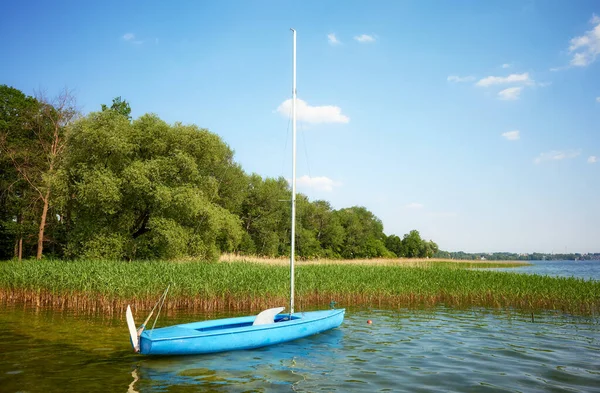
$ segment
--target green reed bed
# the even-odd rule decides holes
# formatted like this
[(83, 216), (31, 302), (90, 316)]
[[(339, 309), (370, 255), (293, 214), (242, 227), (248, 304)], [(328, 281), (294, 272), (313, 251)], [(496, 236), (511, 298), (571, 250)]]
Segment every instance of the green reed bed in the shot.
[[(142, 310), (150, 309), (164, 289), (171, 284), (166, 310), (184, 308), (207, 311), (226, 310), (256, 310), (267, 307), (288, 304), (289, 288), (289, 271), (287, 267), (256, 263), (152, 262), (75, 261), (27, 261), (0, 263), (0, 303), (23, 303), (84, 311), (121, 312), (128, 303)], [(560, 278), (478, 270), (470, 270), (433, 264), (426, 267), (377, 266), (359, 265), (297, 265), (296, 288), (297, 309), (326, 305), (333, 299), (341, 307), (354, 305), (399, 307), (410, 306), (432, 306), (440, 304), (463, 307), (476, 306), (504, 308), (511, 307), (528, 310), (552, 310), (585, 315), (596, 314), (600, 306), (600, 282), (573, 278)]]

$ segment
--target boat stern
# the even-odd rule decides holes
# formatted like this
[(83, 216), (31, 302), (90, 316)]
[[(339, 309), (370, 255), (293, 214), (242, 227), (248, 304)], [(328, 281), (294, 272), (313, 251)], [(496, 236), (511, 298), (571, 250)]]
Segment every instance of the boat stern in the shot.
[(140, 337), (139, 344), (139, 353), (143, 355), (151, 354), (152, 352), (152, 341), (149, 337), (145, 337), (143, 333)]

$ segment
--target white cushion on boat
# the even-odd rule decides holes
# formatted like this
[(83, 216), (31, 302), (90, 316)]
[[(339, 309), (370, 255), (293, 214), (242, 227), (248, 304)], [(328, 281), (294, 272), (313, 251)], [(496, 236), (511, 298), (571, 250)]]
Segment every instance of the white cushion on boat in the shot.
[(259, 313), (253, 323), (253, 326), (258, 325), (270, 324), (274, 323), (274, 319), (275, 315), (276, 315), (285, 309), (285, 307), (280, 307), (276, 308), (273, 308), (265, 310)]

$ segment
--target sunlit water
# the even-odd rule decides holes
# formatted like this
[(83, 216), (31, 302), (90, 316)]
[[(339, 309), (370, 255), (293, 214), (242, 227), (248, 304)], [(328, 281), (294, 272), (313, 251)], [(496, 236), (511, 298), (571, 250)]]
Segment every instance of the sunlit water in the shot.
[[(583, 318), (545, 313), (535, 315), (533, 323), (530, 315), (476, 309), (465, 311), (442, 308), (431, 310), (347, 310), (346, 319), (340, 328), (315, 336), (276, 346), (261, 349), (191, 357), (145, 358), (131, 353), (125, 322), (120, 318), (94, 318), (59, 312), (1, 308), (0, 313), (0, 392), (106, 391), (136, 392), (291, 392), (402, 392), (449, 391), (466, 392), (518, 391), (523, 392), (600, 392), (600, 327), (597, 318)], [(169, 321), (178, 322), (205, 319), (206, 315), (195, 316), (178, 313), (178, 318), (170, 317)]]
[(544, 275), (560, 277), (573, 277), (578, 278), (600, 280), (600, 261), (574, 261), (562, 260), (560, 261), (526, 261), (531, 264), (528, 266), (505, 268), (495, 268), (490, 270), (511, 272), (516, 273), (520, 273)]

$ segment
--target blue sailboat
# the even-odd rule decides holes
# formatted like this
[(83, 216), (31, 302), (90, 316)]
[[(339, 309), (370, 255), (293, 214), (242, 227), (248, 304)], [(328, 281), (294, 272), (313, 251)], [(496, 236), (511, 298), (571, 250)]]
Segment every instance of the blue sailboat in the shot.
[(135, 324), (130, 306), (127, 307), (126, 316), (131, 341), (134, 351), (146, 355), (191, 355), (257, 348), (286, 342), (320, 333), (340, 326), (344, 319), (345, 309), (340, 309), (306, 312), (294, 312), (295, 216), (296, 210), (296, 31), (292, 28), (293, 38), (293, 75), (292, 108), (293, 137), (292, 156), (291, 239), (290, 272), (290, 311), (283, 314), (284, 307), (273, 308), (262, 311), (257, 315), (180, 324), (156, 329), (145, 330), (145, 326), (150, 317), (137, 329)]

